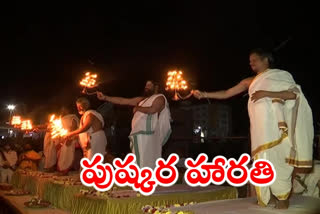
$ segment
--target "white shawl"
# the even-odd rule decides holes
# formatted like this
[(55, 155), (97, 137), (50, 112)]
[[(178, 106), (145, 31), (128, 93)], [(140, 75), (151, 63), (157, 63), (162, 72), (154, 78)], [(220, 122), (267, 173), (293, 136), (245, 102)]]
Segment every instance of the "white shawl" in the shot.
[(144, 107), (150, 107), (156, 98), (160, 97), (160, 96), (164, 97), (165, 101), (165, 106), (163, 110), (158, 114), (158, 113), (151, 114), (147, 114), (140, 112), (136, 112), (132, 120), (132, 129), (129, 137), (132, 136), (139, 134), (150, 135), (154, 134), (155, 130), (159, 128), (160, 141), (163, 146), (167, 141), (171, 133), (171, 126), (170, 122), (171, 116), (169, 106), (167, 100), (163, 94), (155, 94), (157, 95), (153, 95), (150, 97), (145, 99), (139, 103), (139, 106)]

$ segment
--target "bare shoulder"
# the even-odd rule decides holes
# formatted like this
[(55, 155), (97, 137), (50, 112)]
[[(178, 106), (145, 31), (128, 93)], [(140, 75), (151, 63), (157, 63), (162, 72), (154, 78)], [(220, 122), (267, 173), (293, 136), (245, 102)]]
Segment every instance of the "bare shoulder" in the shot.
[(131, 99), (131, 105), (135, 106), (139, 104), (139, 103), (145, 99), (145, 97), (135, 97)]
[(92, 113), (90, 111), (84, 119), (87, 120), (91, 120), (95, 118), (95, 115)]
[(159, 96), (154, 100), (160, 102), (165, 102), (165, 100), (164, 95), (160, 95), (162, 96)]
[(134, 100), (138, 102), (140, 102), (146, 98), (144, 97), (141, 96), (132, 98)]
[(156, 97), (152, 104), (154, 106), (164, 106), (165, 104), (165, 100), (164, 96), (160, 96)]
[(244, 79), (239, 83), (242, 84), (246, 87), (249, 88), (249, 87), (252, 82), (254, 78), (255, 77), (249, 77)]

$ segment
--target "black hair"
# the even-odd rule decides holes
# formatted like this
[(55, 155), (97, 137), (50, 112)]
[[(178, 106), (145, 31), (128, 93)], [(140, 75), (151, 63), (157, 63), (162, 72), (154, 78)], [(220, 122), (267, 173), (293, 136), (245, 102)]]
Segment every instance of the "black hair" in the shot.
[(150, 79), (145, 82), (151, 82), (154, 86), (157, 91), (157, 93), (162, 93), (163, 91), (160, 84), (159, 83), (159, 82), (152, 79)]
[(267, 51), (261, 48), (257, 48), (255, 49), (254, 49), (250, 51), (250, 55), (254, 54), (258, 55), (261, 59), (265, 59), (266, 58), (268, 60), (269, 68), (274, 68), (275, 64), (275, 62), (272, 52)]
[(84, 97), (79, 97), (76, 101), (76, 103), (78, 103), (86, 110), (90, 109), (90, 102), (88, 98)]
[(160, 86), (160, 85), (157, 81), (150, 79), (145, 82), (150, 82), (155, 86)]

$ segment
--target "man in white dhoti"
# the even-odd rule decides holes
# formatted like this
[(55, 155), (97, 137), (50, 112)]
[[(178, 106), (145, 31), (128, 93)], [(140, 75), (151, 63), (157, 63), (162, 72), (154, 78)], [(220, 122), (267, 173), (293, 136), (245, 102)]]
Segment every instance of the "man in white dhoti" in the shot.
[[(57, 156), (57, 169), (60, 173), (60, 175), (67, 175), (73, 164), (74, 159), (75, 155), (75, 146), (79, 139), (76, 135), (76, 137), (71, 138), (67, 141), (63, 141), (61, 148), (58, 149)], [(62, 118), (61, 119), (62, 125), (64, 129), (68, 130), (68, 132), (74, 131), (74, 130), (78, 129), (79, 125), (79, 118), (74, 114), (70, 114), (70, 112), (67, 108), (63, 107), (61, 111)]]
[(83, 150), (84, 157), (91, 159), (96, 153), (100, 153), (104, 156), (106, 152), (107, 139), (105, 133), (103, 129), (104, 125), (104, 120), (101, 114), (94, 110), (90, 110), (90, 104), (88, 99), (81, 97), (76, 102), (77, 108), (80, 115), (82, 115), (80, 122), (80, 128), (67, 134), (65, 138), (67, 140), (74, 136), (79, 135), (79, 139), (80, 145)]
[(0, 171), (1, 183), (11, 183), (11, 178), (17, 166), (17, 163), (18, 159), (16, 151), (12, 150), (10, 145), (7, 142), (4, 146), (4, 150), (0, 151)]
[[(42, 129), (46, 129), (43, 146), (43, 153), (45, 157), (44, 166), (44, 170), (47, 172), (51, 172), (55, 171), (56, 167), (57, 159), (57, 150), (56, 148), (59, 143), (60, 142), (56, 139), (52, 139), (51, 136), (51, 131), (49, 123), (38, 127)], [(47, 119), (50, 120), (50, 117)]]
[(277, 69), (271, 69), (273, 61), (272, 54), (258, 49), (251, 52), (250, 57), (250, 66), (257, 76), (245, 79), (235, 86), (227, 90), (207, 93), (208, 92), (195, 91), (194, 94), (197, 98), (205, 98), (226, 99), (247, 90), (249, 91), (250, 98), (248, 102), (248, 108), (250, 120), (251, 143), (252, 155), (254, 159), (268, 159), (274, 166), (277, 174), (275, 182), (271, 186), (265, 187), (256, 187), (256, 191), (259, 204), (265, 207), (272, 198), (276, 203), (276, 208), (283, 209), (288, 208), (289, 204), (288, 199), (292, 189), (292, 184), (291, 180), (294, 167), (308, 168), (312, 167), (313, 123), (312, 113), (299, 85), (297, 85), (292, 77), (288, 72)]
[(162, 147), (167, 141), (171, 133), (170, 119), (170, 112), (168, 102), (163, 94), (156, 93), (158, 85), (151, 81), (147, 81), (145, 87), (144, 96), (132, 98), (126, 98), (105, 96), (100, 92), (97, 93), (97, 97), (101, 100), (107, 101), (116, 104), (134, 106), (134, 115), (132, 121), (132, 129), (129, 137), (131, 150), (136, 156), (138, 164), (140, 168), (145, 167), (155, 168), (156, 159), (161, 158), (162, 151)]

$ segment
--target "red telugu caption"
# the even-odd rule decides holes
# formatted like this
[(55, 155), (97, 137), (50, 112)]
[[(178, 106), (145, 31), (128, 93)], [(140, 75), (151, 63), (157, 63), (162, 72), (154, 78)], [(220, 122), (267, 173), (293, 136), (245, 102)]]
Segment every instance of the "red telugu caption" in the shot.
[[(80, 174), (80, 178), (83, 185), (94, 188), (99, 191), (107, 191), (111, 189), (114, 184), (121, 187), (125, 186), (129, 186), (143, 195), (150, 195), (154, 193), (155, 189), (158, 185), (166, 187), (174, 185), (178, 179), (179, 175), (178, 170), (175, 165), (179, 160), (178, 154), (171, 154), (166, 161), (162, 158), (157, 159), (156, 166), (154, 170), (148, 167), (144, 167), (140, 169), (136, 162), (136, 158), (134, 154), (128, 154), (124, 160), (117, 158), (113, 161), (113, 166), (108, 163), (103, 163), (103, 156), (100, 154), (95, 154), (91, 161), (85, 157), (80, 162), (83, 169)], [(184, 178), (187, 184), (193, 187), (199, 186), (204, 187), (211, 184), (220, 185), (226, 182), (233, 186), (243, 186), (249, 181), (256, 186), (264, 186), (271, 185), (274, 181), (276, 177), (276, 172), (271, 162), (267, 160), (261, 159), (254, 161), (252, 168), (248, 169), (247, 165), (250, 161), (250, 156), (247, 154), (242, 154), (238, 161), (232, 158), (228, 160), (222, 156), (215, 157), (212, 162), (208, 162), (208, 158), (206, 154), (200, 154), (195, 161), (189, 157), (185, 161), (185, 165), (187, 169), (184, 175)], [(167, 171), (167, 176), (162, 173)]]

